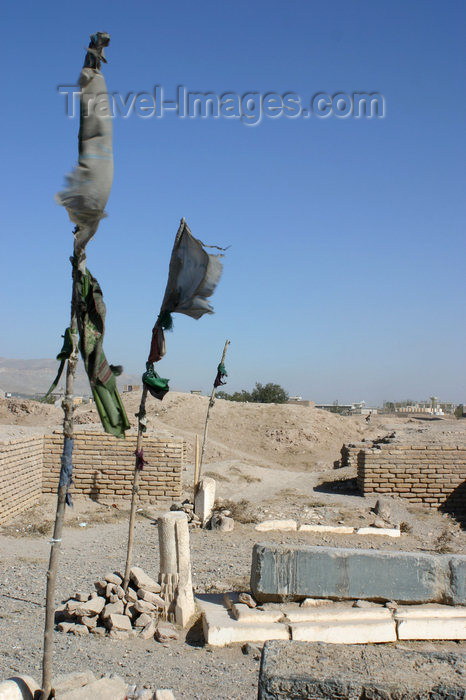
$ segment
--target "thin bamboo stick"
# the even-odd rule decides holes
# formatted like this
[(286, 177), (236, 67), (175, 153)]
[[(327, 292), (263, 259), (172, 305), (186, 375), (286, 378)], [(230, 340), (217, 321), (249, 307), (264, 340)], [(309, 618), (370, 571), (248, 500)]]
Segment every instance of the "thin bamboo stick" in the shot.
[(137, 444), (135, 456), (135, 466), (133, 480), (131, 506), (129, 524), (127, 554), (123, 584), (123, 588), (126, 593), (128, 586), (131, 566), (134, 534), (134, 525), (135, 521), (137, 498), (138, 500), (140, 469), (141, 465), (139, 455), (143, 445), (143, 435), (146, 425), (145, 420), (146, 412), (145, 408), (147, 395), (148, 391), (146, 385), (143, 385), (141, 400), (138, 415), (138, 427)]
[(198, 482), (199, 480), (199, 437), (196, 433), (195, 448), (195, 453), (194, 476), (194, 496), (196, 495)]
[[(210, 415), (210, 411), (214, 404), (217, 387), (214, 386), (212, 390), (207, 410), (203, 439), (202, 447), (199, 466), (198, 481), (200, 481), (201, 477), (202, 468), (205, 449), (206, 445), (208, 428), (208, 423)], [(230, 342), (227, 338), (225, 344), (220, 364), (224, 364), (227, 349)]]
[[(42, 700), (48, 700), (51, 692), (53, 657), (53, 636), (55, 605), (55, 589), (64, 519), (66, 494), (69, 485), (65, 476), (64, 463), (67, 447), (72, 455), (74, 432), (74, 422), (73, 418), (74, 408), (73, 399), (75, 375), (78, 358), (77, 311), (76, 298), (77, 270), (73, 262), (70, 330), (73, 347), (72, 352), (67, 362), (66, 385), (65, 395), (62, 405), (64, 413), (63, 426), (64, 443), (62, 457), (62, 465), (58, 490), (56, 514), (47, 575), (46, 596), (46, 607), (44, 635), (42, 689)], [(75, 241), (74, 252), (74, 262), (79, 259), (79, 266), (85, 266), (86, 260), (85, 253), (81, 251)]]

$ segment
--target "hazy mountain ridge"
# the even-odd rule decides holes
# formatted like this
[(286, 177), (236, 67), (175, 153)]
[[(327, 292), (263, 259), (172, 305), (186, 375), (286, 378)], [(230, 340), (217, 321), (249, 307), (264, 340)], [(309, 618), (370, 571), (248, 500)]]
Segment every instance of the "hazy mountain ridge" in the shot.
[[(26, 360), (22, 359), (0, 358), (0, 389), (6, 392), (26, 394), (46, 393), (57, 373), (59, 365), (58, 360), (46, 358)], [(91, 393), (89, 382), (82, 363), (78, 362), (75, 383), (75, 394), (87, 395)], [(117, 379), (118, 386), (121, 390), (125, 384), (141, 384), (141, 376), (123, 372)], [(56, 390), (64, 387), (65, 379), (65, 370)]]

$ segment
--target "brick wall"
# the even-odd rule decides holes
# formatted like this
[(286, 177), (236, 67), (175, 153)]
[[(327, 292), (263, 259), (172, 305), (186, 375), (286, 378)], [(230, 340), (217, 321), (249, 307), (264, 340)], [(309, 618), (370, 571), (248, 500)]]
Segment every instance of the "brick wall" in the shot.
[(394, 494), (415, 503), (423, 503), (433, 507), (445, 506), (452, 510), (462, 509), (466, 508), (465, 488), (466, 484), (466, 446), (412, 445), (408, 446), (396, 443), (388, 443), (362, 449), (358, 453), (358, 489), (365, 494), (372, 492)]
[(357, 465), (358, 454), (360, 450), (367, 446), (367, 443), (360, 442), (360, 443), (343, 444), (341, 451), (341, 457), (339, 461), (334, 463), (336, 468), (343, 467), (356, 467)]
[[(131, 499), (136, 443), (136, 436), (129, 436), (121, 440), (110, 435), (88, 431), (75, 432), (75, 441), (73, 455), (73, 484), (69, 490), (72, 495), (86, 495), (99, 500)], [(139, 501), (152, 503), (176, 500), (181, 498), (182, 475), (185, 447), (184, 442), (172, 440), (160, 440), (145, 436), (143, 442), (144, 458), (147, 462), (140, 476)], [(56, 492), (58, 484), (63, 437), (58, 433), (44, 437), (43, 477), (42, 484), (43, 493)]]
[(41, 494), (42, 484), (42, 472), (43, 446), (44, 440), (42, 436), (33, 436), (14, 439), (0, 442), (0, 524), (23, 511), (38, 501)]

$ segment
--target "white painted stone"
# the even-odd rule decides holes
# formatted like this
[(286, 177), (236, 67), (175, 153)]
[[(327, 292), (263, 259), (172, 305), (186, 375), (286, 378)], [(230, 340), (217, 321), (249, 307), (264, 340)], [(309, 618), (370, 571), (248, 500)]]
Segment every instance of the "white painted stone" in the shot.
[(199, 482), (195, 497), (194, 508), (195, 513), (200, 519), (203, 527), (211, 517), (215, 499), (216, 483), (214, 479), (209, 477), (203, 477)]
[(361, 527), (356, 530), (356, 534), (361, 535), (371, 535), (384, 536), (388, 537), (397, 538), (401, 536), (401, 532), (399, 528), (379, 528), (370, 526), (368, 527)]
[(425, 605), (399, 606), (394, 614), (397, 625), (398, 637), (403, 640), (414, 639), (418, 640), (429, 639), (462, 640), (466, 639), (466, 606), (452, 606), (432, 604)]
[(271, 531), (297, 531), (297, 521), (289, 519), (287, 520), (270, 520), (264, 521), (260, 523), (255, 526), (255, 530), (260, 532)]
[(462, 617), (454, 618), (446, 618), (430, 617), (418, 618), (414, 617), (409, 619), (405, 618), (397, 618), (397, 631), (399, 640), (466, 640), (466, 618)]
[(336, 621), (314, 623), (308, 622), (298, 622), (290, 625), (291, 629), (291, 636), (293, 641), (322, 642), (340, 644), (358, 644), (392, 642), (397, 640), (395, 623), (393, 619), (387, 620), (370, 620), (334, 622)]
[(210, 595), (196, 600), (203, 613), (202, 617), (204, 634), (207, 644), (214, 646), (224, 646), (232, 643), (261, 642), (278, 639), (289, 640), (289, 634), (287, 625), (280, 623), (246, 623), (233, 619), (223, 603), (223, 597), (219, 595)]
[(332, 606), (320, 608), (299, 608), (293, 611), (286, 611), (286, 621), (291, 623), (306, 622), (321, 624), (347, 622), (353, 622), (357, 624), (362, 621), (379, 621), (392, 620), (392, 616), (391, 611), (383, 606), (375, 608), (355, 608), (350, 604), (341, 604), (337, 603)]
[(319, 524), (303, 524), (298, 527), (299, 532), (329, 533), (344, 534), (353, 534), (356, 528), (347, 526), (339, 525), (336, 526)]
[(19, 675), (11, 678), (0, 683), (0, 700), (32, 700), (35, 692), (40, 690), (40, 686), (36, 683), (32, 677), (25, 675)]
[(439, 618), (447, 619), (452, 618), (466, 618), (466, 606), (455, 606), (435, 604), (424, 604), (420, 605), (411, 605), (397, 606), (394, 617), (396, 619)]
[(232, 604), (231, 612), (236, 619), (241, 622), (249, 622), (261, 624), (264, 623), (274, 623), (279, 621), (283, 618), (283, 614), (279, 608), (275, 611), (271, 610), (257, 610), (257, 608), (251, 608), (245, 604), (239, 603)]

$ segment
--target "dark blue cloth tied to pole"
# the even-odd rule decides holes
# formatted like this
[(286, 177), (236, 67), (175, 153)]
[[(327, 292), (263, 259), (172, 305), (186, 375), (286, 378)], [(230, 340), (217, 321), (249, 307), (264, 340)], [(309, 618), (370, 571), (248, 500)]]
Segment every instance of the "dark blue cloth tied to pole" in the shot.
[(61, 458), (61, 467), (59, 483), (59, 488), (64, 486), (67, 488), (66, 501), (67, 505), (72, 506), (71, 497), (68, 490), (72, 482), (72, 457), (74, 444), (74, 440), (65, 436), (64, 441), (63, 452)]

